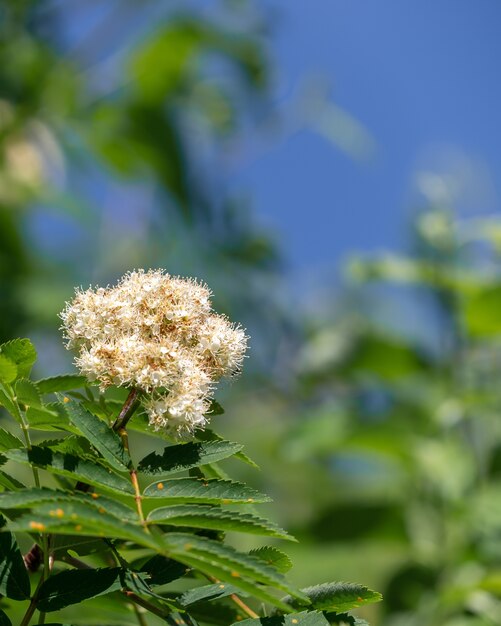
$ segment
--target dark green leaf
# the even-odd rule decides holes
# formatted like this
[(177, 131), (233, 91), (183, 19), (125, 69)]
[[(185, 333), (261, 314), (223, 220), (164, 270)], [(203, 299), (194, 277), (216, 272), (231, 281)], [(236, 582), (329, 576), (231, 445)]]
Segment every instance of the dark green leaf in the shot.
[(155, 555), (150, 559), (141, 567), (141, 571), (149, 575), (148, 581), (149, 585), (154, 586), (163, 585), (173, 581), (185, 575), (189, 570), (186, 566), (172, 559), (159, 555)]
[(43, 503), (53, 503), (55, 508), (57, 507), (64, 508), (66, 503), (81, 502), (95, 507), (99, 509), (104, 508), (108, 514), (116, 516), (119, 519), (123, 519), (131, 521), (137, 521), (137, 511), (116, 500), (112, 500), (102, 495), (78, 492), (69, 492), (45, 488), (29, 488), (14, 492), (0, 493), (0, 509), (32, 508)]
[(215, 577), (223, 582), (228, 582), (264, 600), (282, 608), (287, 607), (285, 603), (279, 600), (259, 586), (255, 582), (285, 590), (289, 590), (289, 593), (308, 605), (308, 598), (301, 592), (293, 588), (286, 580), (283, 575), (260, 559), (248, 554), (239, 553), (230, 546), (199, 536), (182, 533), (168, 533), (164, 535), (169, 554), (187, 565), (195, 567), (205, 573)]
[(127, 494), (133, 494), (134, 492), (129, 480), (96, 463), (82, 459), (72, 455), (53, 452), (48, 448), (33, 446), (31, 450), (9, 450), (4, 454), (12, 460), (26, 464), (32, 464), (53, 473), (84, 482), (106, 490)]
[[(359, 584), (339, 582), (333, 583), (326, 583), (306, 588), (301, 590), (309, 599), (313, 608), (321, 610), (325, 610), (339, 612), (344, 612), (364, 605), (381, 601), (383, 596), (379, 593), (371, 590), (365, 586)], [(299, 608), (303, 605), (294, 598), (286, 598), (283, 600), (295, 608)]]
[(223, 510), (217, 507), (197, 505), (177, 506), (161, 507), (151, 512), (148, 516), (149, 522), (170, 524), (169, 525), (230, 531), (245, 532), (253, 534), (272, 536), (284, 539), (295, 540), (287, 532), (267, 520), (251, 514), (235, 511)]
[(11, 449), (22, 448), (23, 444), (16, 436), (7, 431), (0, 427), (0, 451), (5, 451)]
[(7, 384), (12, 382), (16, 379), (18, 372), (17, 366), (14, 362), (4, 355), (0, 353), (0, 382)]
[(45, 394), (66, 391), (83, 387), (87, 384), (87, 380), (84, 376), (80, 376), (75, 374), (68, 374), (66, 375), (54, 376), (37, 381), (36, 384), (41, 394)]
[(312, 612), (304, 612), (278, 616), (246, 619), (235, 623), (231, 626), (260, 626), (329, 626), (328, 622), (322, 613), (314, 611)]
[(11, 532), (4, 531), (0, 533), (0, 594), (14, 600), (27, 600), (30, 596), (30, 582), (27, 570), (22, 555), (15, 538)]
[(59, 610), (70, 605), (76, 604), (93, 597), (122, 589), (122, 580), (123, 570), (117, 567), (83, 570), (68, 570), (52, 576), (43, 583), (39, 591), (37, 607), (40, 611), (49, 612)]
[(23, 489), (24, 485), (16, 479), (5, 472), (0, 470), (0, 484), (4, 487), (9, 490), (14, 490)]
[(36, 360), (37, 356), (36, 350), (29, 339), (23, 338), (25, 339), (16, 339), (0, 345), (0, 351), (1, 355), (6, 357), (11, 361), (15, 363), (17, 367), (17, 372), (19, 376), (24, 378), (29, 376), (32, 367)]
[(12, 626), (12, 623), (4, 611), (0, 610), (0, 626)]
[(346, 613), (338, 614), (340, 613), (324, 613), (325, 616), (329, 624), (339, 626), (369, 626), (368, 622), (364, 620), (348, 614)]
[(102, 455), (111, 466), (119, 470), (126, 470), (129, 466), (131, 462), (130, 456), (124, 448), (123, 444), (118, 434), (113, 431), (105, 422), (92, 414), (80, 405), (77, 401), (72, 400), (64, 405), (70, 420), (91, 443)]
[(149, 475), (178, 473), (191, 468), (206, 464), (215, 462), (233, 455), (241, 450), (243, 446), (235, 443), (224, 441), (202, 443), (192, 442), (166, 447), (162, 455), (152, 453), (145, 457), (138, 465), (138, 471)]
[(173, 504), (207, 503), (208, 504), (253, 503), (270, 501), (268, 497), (248, 487), (242, 483), (222, 480), (208, 480), (192, 478), (179, 478), (151, 483), (144, 491), (145, 500), (160, 499)]
[(63, 501), (59, 505), (55, 502), (39, 505), (36, 510), (22, 515), (9, 524), (9, 528), (15, 531), (33, 532), (34, 530), (43, 531), (59, 534), (69, 534), (85, 536), (94, 536), (115, 538), (132, 541), (147, 548), (158, 549), (159, 545), (152, 536), (145, 531), (139, 523), (135, 524), (129, 521), (120, 519), (106, 511), (103, 507), (99, 508), (89, 502), (77, 501), (69, 502)]
[(238, 588), (233, 585), (226, 583), (217, 583), (215, 584), (207, 585), (191, 589), (183, 593), (177, 600), (178, 603), (185, 607), (201, 601), (210, 601), (234, 594), (238, 594), (245, 597), (247, 594), (244, 593)]
[(253, 556), (259, 558), (279, 571), (284, 573), (288, 571), (292, 568), (292, 562), (287, 554), (272, 546), (265, 546), (252, 550), (248, 553)]

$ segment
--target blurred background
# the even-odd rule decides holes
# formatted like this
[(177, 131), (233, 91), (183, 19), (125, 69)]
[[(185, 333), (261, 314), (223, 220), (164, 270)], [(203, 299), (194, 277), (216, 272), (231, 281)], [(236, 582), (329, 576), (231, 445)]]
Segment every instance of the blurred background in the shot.
[(240, 476), (271, 494), (276, 502), (267, 512), (302, 541), (290, 548), (296, 565), (291, 577), (301, 586), (334, 579), (356, 580), (384, 592), (385, 602), (364, 614), (379, 626), (488, 626), (501, 624), (501, 176), (501, 83), (499, 76), (501, 6), (496, 0), (382, 1), (313, 0), (291, 3), (237, 0), (0, 0), (0, 334), (2, 341), (18, 335), (31, 337), (38, 349), (40, 377), (71, 368), (71, 359), (62, 346), (57, 315), (77, 285), (109, 284), (129, 269), (156, 267), (205, 280), (213, 288), (215, 307), (248, 327), (252, 348), (243, 377), (220, 393), (227, 414), (215, 418), (218, 431), (243, 443), (262, 468)]

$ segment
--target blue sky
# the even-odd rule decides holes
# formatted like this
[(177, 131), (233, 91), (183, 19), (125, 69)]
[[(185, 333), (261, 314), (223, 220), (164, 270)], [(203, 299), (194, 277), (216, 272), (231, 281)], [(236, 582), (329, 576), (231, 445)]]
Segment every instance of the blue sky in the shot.
[(414, 207), (425, 198), (417, 192), (416, 177), (422, 171), (449, 178), (454, 183), (453, 204), (462, 215), (499, 210), (501, 163), (501, 86), (500, 79), (501, 43), (501, 3), (497, 0), (378, 0), (298, 0), (289, 3), (267, 2), (276, 14), (270, 49), (276, 72), (275, 102), (285, 119), (307, 77), (318, 76), (329, 85), (333, 101), (357, 119), (373, 138), (377, 149), (371, 159), (355, 159), (312, 129), (307, 122), (286, 132), (279, 142), (270, 143), (237, 169), (230, 182), (232, 187), (249, 189), (260, 218), (277, 232), (292, 271), (306, 272), (333, 268), (351, 251), (405, 247), (406, 225)]

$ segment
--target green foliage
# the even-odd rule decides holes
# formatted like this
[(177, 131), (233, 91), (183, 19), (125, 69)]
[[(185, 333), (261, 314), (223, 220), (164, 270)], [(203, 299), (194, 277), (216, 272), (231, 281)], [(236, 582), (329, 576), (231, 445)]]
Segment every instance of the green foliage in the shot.
[(11, 532), (5, 531), (0, 534), (0, 593), (8, 598), (19, 601), (28, 599), (30, 597), (31, 587), (30, 582), (23, 558), (15, 537)]
[[(9, 599), (29, 603), (23, 625), (35, 609), (42, 614), (70, 611), (73, 605), (98, 603), (111, 593), (118, 604), (134, 602), (168, 623), (229, 625), (265, 606), (267, 611), (274, 608), (288, 624), (290, 610), (297, 606), (308, 614), (297, 616), (303, 623), (320, 623), (327, 618), (318, 611), (346, 610), (380, 597), (363, 586), (324, 586), (317, 590), (300, 590), (284, 576), (291, 566), (290, 559), (275, 546), (263, 546), (249, 552), (241, 551), (224, 542), (228, 531), (295, 541), (285, 530), (253, 512), (254, 505), (269, 501), (267, 496), (241, 482), (230, 480), (216, 464), (233, 457), (254, 465), (243, 454), (241, 445), (224, 440), (213, 432), (201, 433), (202, 440), (167, 445), (161, 454), (151, 452), (135, 466), (126, 427), (121, 421), (111, 425), (122, 405), (103, 396), (95, 403), (91, 390), (69, 397), (57, 396), (58, 402), (44, 402), (45, 394), (81, 384), (70, 375), (34, 382), (20, 375), (14, 363), (17, 380), (2, 383), (3, 406), (12, 412), (13, 424), (22, 430), (25, 442), (6, 429), (0, 429), (0, 450), (13, 467), (26, 466), (32, 470), (35, 486), (26, 486), (5, 471), (0, 474), (0, 506), (8, 518), (0, 535), (0, 592)], [(37, 546), (26, 559), (32, 569), (42, 568), (40, 578), (30, 605), (31, 585), (25, 563), (16, 541), (17, 532), (31, 536)], [(29, 433), (40, 429), (58, 431), (58, 437), (33, 444)], [(171, 590), (179, 579), (191, 578), (191, 589)], [(254, 608), (242, 602), (243, 596)]]
[[(302, 591), (309, 600), (313, 608), (321, 610), (343, 612), (356, 608), (365, 604), (377, 602), (382, 600), (381, 594), (373, 591), (364, 586), (351, 583), (328, 583), (302, 589)], [(294, 608), (299, 608), (302, 604), (295, 599), (285, 600), (290, 603)]]

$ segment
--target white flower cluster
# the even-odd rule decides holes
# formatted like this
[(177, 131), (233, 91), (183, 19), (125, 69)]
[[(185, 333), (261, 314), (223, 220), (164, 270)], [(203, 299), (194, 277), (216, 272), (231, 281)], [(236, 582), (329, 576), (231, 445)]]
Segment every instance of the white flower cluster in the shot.
[(173, 277), (161, 270), (139, 271), (127, 273), (115, 287), (79, 290), (61, 314), (67, 347), (77, 352), (76, 365), (89, 380), (99, 382), (102, 390), (112, 385), (138, 388), (147, 394), (142, 401), (154, 429), (166, 428), (172, 436), (182, 437), (207, 424), (206, 416), (215, 384), (221, 377), (236, 374), (240, 369), (247, 346), (247, 338), (243, 329), (230, 323), (226, 317), (212, 312), (209, 288), (193, 280)]

